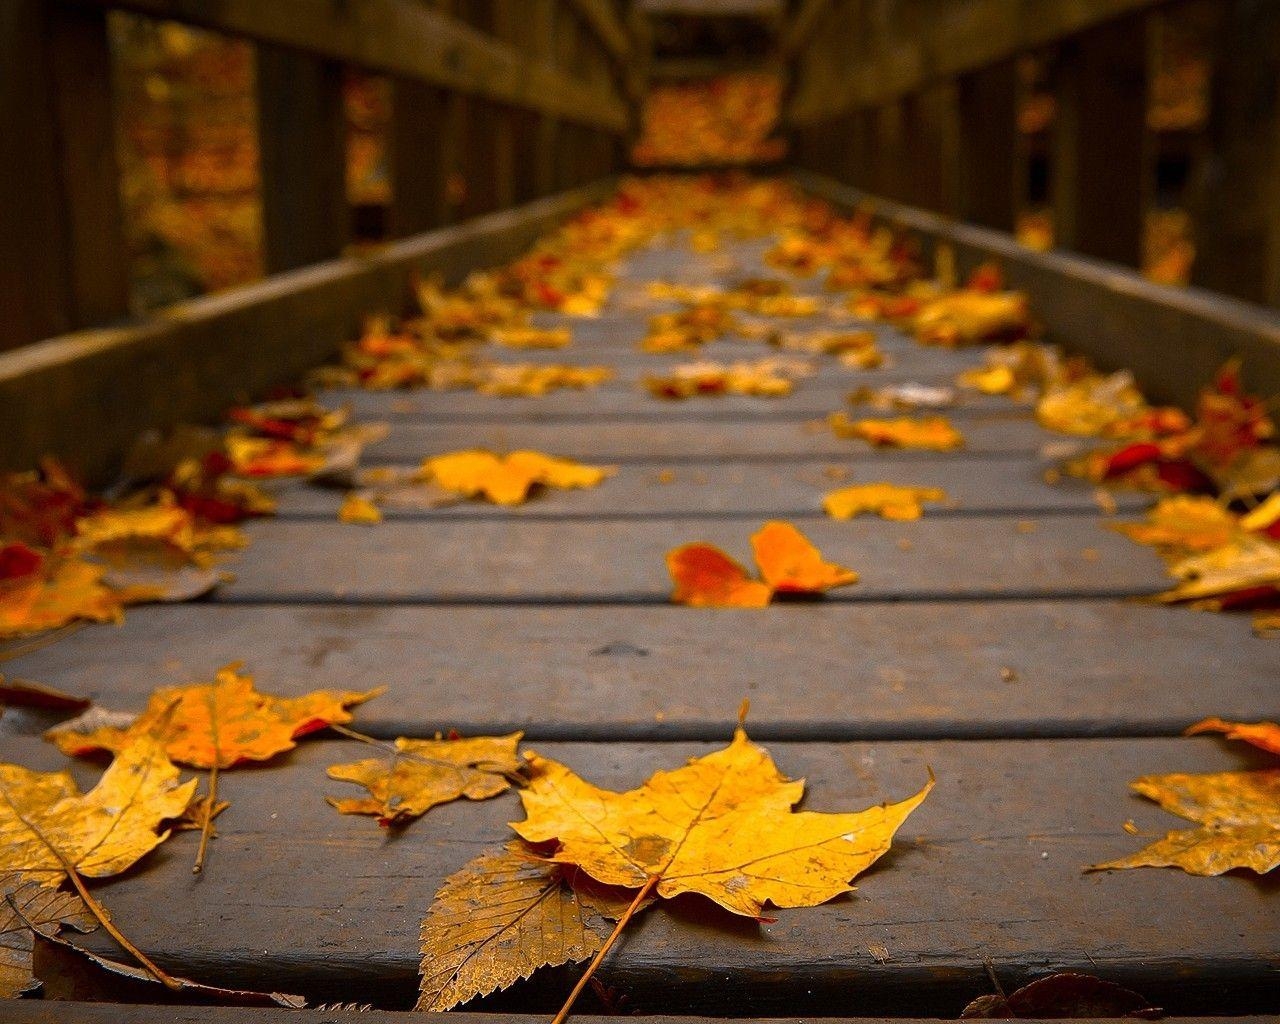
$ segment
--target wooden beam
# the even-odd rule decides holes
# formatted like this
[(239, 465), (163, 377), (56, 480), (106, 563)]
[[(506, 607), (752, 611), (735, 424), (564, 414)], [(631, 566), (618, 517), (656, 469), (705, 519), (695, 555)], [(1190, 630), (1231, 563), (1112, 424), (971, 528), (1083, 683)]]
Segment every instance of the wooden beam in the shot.
[[(378, 311), (401, 311), (409, 300), (411, 277), (435, 272), (454, 283), (472, 270), (516, 257), (541, 235), (585, 205), (606, 198), (614, 184), (608, 182), (388, 245), (371, 255), (344, 258), (282, 274), (254, 284), (176, 304), (133, 326), (76, 332), (0, 355), (0, 469), (28, 469), (47, 453), (61, 456), (94, 483), (108, 483), (127, 447), (145, 430), (220, 419), (228, 405), (259, 397), (275, 386), (292, 383), (359, 333), (363, 316)], [(166, 368), (161, 380), (156, 367)]]
[(1057, 98), (1052, 169), (1056, 246), (1132, 267), (1141, 266), (1146, 202), (1149, 190), (1149, 137), (1146, 127), (1148, 84), (1147, 15), (1143, 11), (1084, 32), (1062, 44), (1055, 73)]
[(257, 82), (265, 262), (269, 274), (337, 257), (348, 240), (350, 215), (345, 190), (345, 124), (343, 115), (341, 68), (336, 62), (262, 44), (257, 52)]
[(610, 0), (569, 0), (570, 7), (574, 8), (603, 45), (613, 60), (619, 65), (625, 65), (631, 57), (631, 41)]
[(803, 0), (802, 6), (786, 26), (780, 42), (779, 49), (784, 60), (794, 58), (801, 50), (832, 5), (833, 0)]
[(913, 31), (898, 38), (851, 40), (846, 69), (835, 89), (817, 90), (802, 84), (787, 107), (786, 118), (791, 124), (821, 122), (849, 108), (877, 105), (919, 90), (932, 81), (965, 73), (1029, 50), (1045, 46), (1121, 16), (1156, 6), (1166, 0), (957, 0), (951, 3), (932, 5), (929, 17), (912, 24)]
[(1019, 159), (1017, 118), (1018, 80), (1016, 59), (1007, 58), (992, 65), (960, 76), (957, 82), (957, 109), (959, 140), (959, 217), (963, 220), (1013, 234), (1021, 187), (1017, 177)]
[(232, 35), (302, 51), (386, 73), (414, 79), (548, 113), (610, 131), (624, 132), (630, 123), (627, 107), (621, 99), (526, 57), (519, 48), (499, 42), (449, 16), (411, 0), (362, 0), (358, 3), (334, 3), (328, 0), (220, 0), (217, 4), (178, 0), (59, 0), (65, 4), (98, 9), (126, 9), (149, 16), (177, 20)]
[(105, 324), (128, 313), (129, 271), (120, 197), (110, 90), (110, 62), (104, 13), (97, 11), (65, 11), (36, 0), (17, 0), (0, 8), (0, 64), (7, 70), (0, 94), (0, 153), (5, 197), (0, 212), (0, 349), (16, 347), (72, 328)]
[(1275, 4), (1232, 1), (1225, 8), (1215, 47), (1207, 151), (1195, 176), (1194, 203), (1197, 253), (1193, 268), (1193, 283), (1255, 302), (1280, 305), (1280, 11)]
[(389, 215), (389, 233), (392, 238), (401, 238), (440, 226), (445, 221), (443, 205), (447, 162), (442, 142), (442, 130), (446, 120), (446, 96), (441, 88), (409, 79), (396, 79), (394, 83), (391, 126), (388, 149), (392, 194)]

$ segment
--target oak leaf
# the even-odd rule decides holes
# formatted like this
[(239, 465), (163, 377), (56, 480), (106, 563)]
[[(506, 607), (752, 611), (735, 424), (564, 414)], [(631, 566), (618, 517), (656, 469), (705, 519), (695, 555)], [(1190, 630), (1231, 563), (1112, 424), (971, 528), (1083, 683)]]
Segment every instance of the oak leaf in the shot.
[(964, 446), (964, 435), (952, 425), (946, 417), (934, 416), (915, 418), (878, 419), (870, 418), (852, 420), (841, 411), (828, 416), (828, 423), (837, 437), (861, 439), (874, 446), (911, 448), (950, 452)]
[(476, 997), (505, 988), (531, 975), (537, 968), (582, 961), (599, 951), (609, 930), (604, 920), (618, 918), (631, 902), (631, 894), (619, 895), (602, 886), (573, 886), (568, 882), (576, 873), (559, 865), (545, 863), (517, 842), (503, 851), (483, 853), (444, 881), (422, 923), (420, 937), (423, 955), (418, 1010), (443, 1011)]
[(555, 863), (575, 866), (600, 883), (632, 889), (650, 888), (663, 898), (696, 892), (734, 913), (758, 918), (766, 903), (779, 907), (815, 906), (851, 890), (850, 881), (886, 853), (896, 830), (932, 789), (932, 778), (918, 793), (900, 802), (842, 814), (793, 811), (804, 792), (804, 780), (789, 780), (780, 773), (769, 754), (738, 728), (729, 747), (691, 760), (681, 768), (654, 773), (640, 788), (621, 793), (600, 789), (577, 776), (568, 767), (535, 754), (527, 755), (531, 781), (520, 793), (527, 818), (511, 826), (527, 843), (555, 843), (547, 858)]
[(120, 752), (144, 736), (159, 736), (169, 757), (175, 762), (202, 769), (227, 769), (249, 762), (264, 761), (296, 746), (296, 739), (334, 724), (345, 724), (353, 719), (348, 709), (380, 694), (383, 690), (355, 691), (316, 690), (298, 697), (278, 697), (257, 691), (251, 676), (241, 674), (235, 665), (220, 670), (213, 682), (155, 689), (144, 712), (127, 727), (107, 725), (85, 733), (63, 727), (48, 732), (45, 736), (67, 755), (82, 756), (103, 750)]
[(506, 736), (424, 740), (396, 738), (391, 761), (376, 758), (330, 766), (326, 773), (332, 779), (354, 783), (369, 790), (370, 797), (361, 799), (326, 798), (340, 813), (374, 815), (382, 827), (400, 825), (429, 811), (432, 807), (458, 799), (483, 800), (504, 792), (522, 765), (516, 750), (523, 734), (518, 732)]
[(180, 817), (192, 799), (197, 782), (178, 783), (179, 774), (159, 739), (143, 734), (121, 749), (93, 789), (82, 795), (67, 772), (44, 773), (11, 764), (0, 765), (0, 871), (20, 871), (48, 886), (58, 886), (73, 870), (82, 877), (105, 878), (126, 870), (167, 838), (169, 831), (160, 831), (162, 822)]
[(863, 513), (875, 513), (886, 519), (898, 521), (918, 520), (923, 514), (923, 503), (946, 501), (947, 493), (939, 488), (903, 486), (883, 482), (874, 484), (854, 485), (830, 491), (823, 498), (823, 508), (834, 519), (847, 520)]

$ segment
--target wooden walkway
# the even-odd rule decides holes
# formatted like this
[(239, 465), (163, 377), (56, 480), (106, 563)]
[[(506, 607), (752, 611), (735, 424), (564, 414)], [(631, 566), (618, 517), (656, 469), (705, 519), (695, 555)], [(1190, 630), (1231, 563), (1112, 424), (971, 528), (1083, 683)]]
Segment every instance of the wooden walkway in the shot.
[[(133, 609), (122, 627), (92, 627), (4, 667), (125, 709), (139, 708), (154, 686), (208, 676), (223, 663), (242, 659), (268, 692), (388, 684), (389, 693), (359, 710), (360, 727), (381, 736), (524, 729), (535, 746), (604, 786), (625, 787), (729, 738), (741, 698), (751, 698), (750, 729), (790, 776), (807, 778), (810, 808), (840, 810), (910, 793), (932, 767), (939, 785), (854, 896), (757, 926), (686, 903), (643, 916), (601, 975), (645, 1014), (951, 1016), (990, 987), (988, 964), (1008, 989), (1056, 970), (1081, 970), (1128, 984), (1174, 1013), (1280, 1012), (1280, 929), (1276, 881), (1149, 870), (1084, 875), (1083, 866), (1136, 850), (1142, 835), (1161, 834), (1177, 821), (1127, 791), (1138, 774), (1229, 769), (1249, 759), (1212, 741), (1177, 738), (1184, 726), (1207, 714), (1249, 720), (1276, 715), (1276, 648), (1251, 636), (1247, 619), (1134, 604), (1166, 583), (1156, 556), (1107, 530), (1088, 487), (1043, 482), (1046, 460), (1064, 445), (1007, 400), (967, 399), (951, 413), (970, 445), (954, 454), (877, 452), (812, 425), (857, 385), (900, 381), (945, 384), (980, 355), (931, 350), (881, 330), (893, 368), (855, 372), (827, 360), (787, 398), (660, 402), (639, 390), (638, 377), (673, 360), (636, 351), (646, 316), (631, 286), (657, 277), (704, 281), (758, 273), (756, 246), (708, 258), (648, 249), (631, 260), (613, 305), (597, 321), (573, 321), (575, 344), (554, 360), (617, 366), (617, 380), (599, 389), (525, 400), (457, 394), (327, 394), (392, 427), (368, 461), (404, 465), (447, 449), (528, 447), (620, 467), (600, 489), (552, 494), (511, 510), (478, 505), (399, 511), (371, 529), (337, 523), (338, 494), (299, 486), (284, 490), (280, 517), (251, 525), (252, 545), (233, 566), (238, 579), (201, 604)], [(196, 835), (179, 835), (99, 893), (135, 941), (169, 969), (213, 983), (301, 992), (313, 1000), (408, 1005), (416, 988), (419, 923), (439, 883), (482, 849), (500, 844), (518, 810), (514, 797), (437, 808), (397, 838), (327, 807), (324, 768), (354, 752), (340, 740), (308, 741), (283, 762), (225, 778), (233, 806), (220, 821), (205, 875), (189, 873)], [(824, 600), (751, 612), (671, 607), (664, 552), (704, 538), (743, 558), (751, 531), (773, 517), (793, 518), (832, 559), (858, 569), (863, 581)], [(951, 499), (916, 523), (826, 520), (819, 510), (834, 465), (855, 481), (944, 486)], [(53, 770), (65, 759), (29, 732), (33, 720), (14, 713), (0, 721), (6, 759)], [(491, 1008), (541, 1012), (558, 1006), (568, 975), (552, 970)], [(762, 347), (729, 340), (707, 347), (708, 358), (757, 358)], [(48, 1010), (14, 1006), (10, 1020), (43, 1022)], [(75, 941), (108, 949), (101, 932)], [(228, 1023), (271, 1016), (227, 1012)]]

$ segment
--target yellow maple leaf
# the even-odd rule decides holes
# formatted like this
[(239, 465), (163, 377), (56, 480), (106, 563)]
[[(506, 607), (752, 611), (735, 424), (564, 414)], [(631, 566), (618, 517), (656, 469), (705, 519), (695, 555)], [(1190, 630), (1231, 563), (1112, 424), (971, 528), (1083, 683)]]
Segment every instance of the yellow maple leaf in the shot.
[(1280, 865), (1280, 769), (1257, 771), (1231, 771), (1200, 775), (1180, 773), (1140, 777), (1130, 787), (1168, 811), (1199, 824), (1199, 828), (1173, 831), (1136, 854), (1092, 866), (1091, 870), (1118, 869), (1144, 867), (1176, 867), (1195, 875), (1211, 876), (1241, 868), (1264, 874)]
[(382, 522), (383, 516), (377, 505), (367, 497), (356, 492), (351, 492), (345, 498), (339, 510), (338, 517), (341, 522), (349, 524), (366, 525), (375, 525)]
[(84, 877), (103, 878), (125, 871), (170, 835), (159, 828), (165, 820), (179, 818), (192, 799), (197, 782), (178, 783), (179, 772), (165, 752), (163, 743), (155, 737), (141, 734), (121, 750), (93, 789), (81, 795), (68, 772), (44, 773), (11, 764), (0, 765), (0, 871), (20, 871), (50, 887), (60, 884), (73, 871)]
[(572, 340), (572, 332), (567, 328), (542, 329), (530, 327), (509, 327), (493, 329), (490, 333), (490, 340), (504, 347), (520, 349), (559, 349), (569, 346)]
[(875, 513), (886, 519), (900, 521), (918, 520), (923, 514), (923, 502), (947, 501), (947, 493), (939, 488), (903, 486), (882, 482), (849, 486), (830, 491), (823, 498), (823, 508), (834, 519), (849, 520), (862, 513)]
[(612, 467), (597, 467), (528, 450), (517, 451), (503, 457), (484, 450), (470, 450), (443, 454), (424, 460), (420, 473), (423, 478), (432, 480), (443, 489), (470, 497), (482, 497), (501, 505), (521, 504), (535, 485), (565, 489), (595, 487), (615, 471)]
[(529, 843), (556, 843), (548, 860), (576, 867), (603, 884), (652, 891), (666, 899), (685, 893), (699, 893), (736, 914), (758, 918), (766, 902), (779, 907), (815, 906), (851, 890), (850, 881), (886, 853), (896, 830), (932, 789), (932, 779), (913, 797), (853, 813), (837, 814), (793, 811), (803, 794), (804, 782), (785, 778), (770, 757), (739, 728), (729, 746), (671, 771), (659, 771), (637, 789), (620, 793), (597, 788), (560, 763), (529, 753), (530, 783), (520, 793), (527, 817), (511, 827)]
[(146, 599), (149, 595), (118, 591), (104, 584), (105, 569), (74, 557), (52, 560), (47, 568), (27, 576), (0, 582), (0, 639), (8, 639), (58, 628), (75, 621), (113, 622), (122, 619), (125, 604), (132, 600)]
[(1236, 517), (1214, 499), (1202, 496), (1176, 495), (1160, 499), (1148, 513), (1146, 523), (1108, 523), (1109, 528), (1123, 534), (1138, 543), (1156, 547), (1175, 553), (1185, 553), (1211, 550), (1228, 544), (1239, 531)]
[(962, 371), (955, 380), (959, 386), (975, 390), (988, 395), (1007, 395), (1017, 389), (1017, 380), (1012, 368), (1001, 363)]
[(516, 750), (523, 734), (519, 732), (504, 736), (428, 740), (397, 738), (390, 761), (374, 758), (331, 766), (326, 773), (330, 778), (362, 786), (370, 792), (369, 798), (327, 799), (340, 813), (375, 815), (383, 826), (398, 825), (426, 813), (431, 807), (458, 799), (483, 800), (505, 791), (521, 766)]
[(837, 437), (861, 439), (877, 447), (913, 448), (940, 451), (952, 451), (964, 446), (964, 437), (944, 416), (932, 416), (914, 418), (878, 419), (870, 418), (851, 420), (843, 411), (829, 414), (828, 423)]

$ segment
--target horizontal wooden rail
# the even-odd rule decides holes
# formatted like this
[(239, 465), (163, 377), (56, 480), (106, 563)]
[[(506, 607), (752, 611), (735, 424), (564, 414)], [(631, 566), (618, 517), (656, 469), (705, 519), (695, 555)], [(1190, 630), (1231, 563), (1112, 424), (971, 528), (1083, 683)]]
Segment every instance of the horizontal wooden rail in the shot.
[(611, 179), (453, 227), (408, 238), (370, 256), (339, 259), (274, 276), (259, 283), (174, 305), (137, 325), (76, 332), (0, 354), (0, 469), (27, 469), (46, 454), (63, 457), (96, 484), (108, 481), (128, 447), (144, 430), (218, 419), (228, 405), (260, 396), (272, 387), (293, 382), (358, 334), (363, 317), (381, 311), (398, 312), (407, 304), (411, 276), (436, 272), (456, 281), (473, 269), (515, 257), (543, 233), (590, 202), (604, 198), (616, 185)]
[(1160, 4), (1166, 0), (964, 0), (931, 7), (928, 17), (921, 17), (908, 38), (869, 43), (860, 37), (842, 41), (840, 74), (819, 77), (801, 76), (784, 116), (787, 123), (798, 126), (818, 123), (854, 109), (882, 104), (918, 91), (937, 80), (976, 70), (1029, 50), (1048, 45), (1115, 18)]
[(958, 223), (942, 216), (875, 197), (815, 174), (800, 171), (795, 178), (802, 188), (847, 209), (867, 208), (876, 216), (913, 232), (926, 243), (926, 254), (942, 242), (954, 249), (958, 269), (964, 273), (983, 262), (997, 260), (1011, 286), (1028, 291), (1035, 314), (1046, 324), (1050, 340), (1087, 355), (1106, 370), (1129, 368), (1151, 399), (1189, 407), (1218, 368), (1230, 358), (1240, 357), (1248, 390), (1266, 396), (1280, 395), (1280, 311), (1193, 288), (1178, 288), (1156, 284), (1119, 265), (1060, 252), (1038, 252), (1027, 249), (1006, 233)]
[(630, 129), (631, 115), (623, 100), (524, 56), (516, 46), (502, 43), (446, 15), (409, 0), (366, 0), (341, 4), (326, 0), (219, 0), (218, 4), (199, 0), (61, 0), (71, 6), (123, 10), (178, 21), (476, 95), (618, 134)]

